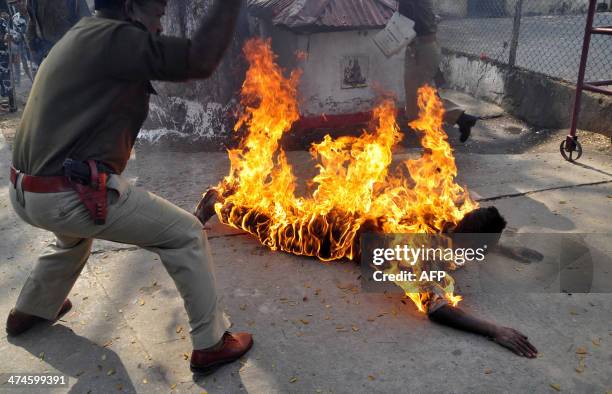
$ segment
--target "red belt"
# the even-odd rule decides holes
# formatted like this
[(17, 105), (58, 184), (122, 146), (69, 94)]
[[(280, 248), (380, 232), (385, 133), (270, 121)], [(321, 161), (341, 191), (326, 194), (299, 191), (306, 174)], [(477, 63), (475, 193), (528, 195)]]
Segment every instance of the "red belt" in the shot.
[(33, 176), (22, 174), (11, 166), (10, 177), (11, 182), (15, 188), (20, 174), (22, 176), (21, 187), (24, 191), (35, 193), (52, 193), (70, 191), (76, 191), (79, 197), (89, 212), (91, 217), (96, 225), (101, 225), (105, 224), (107, 213), (107, 204), (106, 183), (108, 174), (99, 172), (95, 161), (89, 160), (87, 162), (90, 168), (90, 173), (91, 185), (83, 185), (70, 181), (68, 177), (64, 176), (51, 176), (47, 177)]
[(17, 179), (20, 174), (22, 178), (21, 186), (24, 191), (35, 193), (52, 193), (74, 191), (74, 189), (67, 177), (63, 176), (34, 176), (23, 174), (11, 166), (10, 173), (10, 180), (12, 185), (16, 186)]

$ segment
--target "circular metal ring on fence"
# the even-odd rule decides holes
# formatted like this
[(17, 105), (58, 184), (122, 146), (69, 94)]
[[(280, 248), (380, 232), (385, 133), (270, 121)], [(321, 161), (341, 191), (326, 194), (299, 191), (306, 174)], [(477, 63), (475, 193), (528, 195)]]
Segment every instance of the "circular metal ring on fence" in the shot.
[[(564, 159), (570, 162), (577, 161), (581, 157), (583, 153), (583, 149), (581, 144), (576, 140), (572, 140), (566, 139), (561, 143), (560, 148), (560, 152)], [(569, 140), (570, 147), (567, 145)], [(576, 155), (574, 158), (574, 153)]]

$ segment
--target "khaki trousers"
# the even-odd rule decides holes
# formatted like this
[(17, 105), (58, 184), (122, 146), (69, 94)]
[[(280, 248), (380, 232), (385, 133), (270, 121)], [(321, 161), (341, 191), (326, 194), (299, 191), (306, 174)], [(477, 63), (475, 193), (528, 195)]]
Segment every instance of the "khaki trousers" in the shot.
[[(406, 115), (407, 119), (412, 120), (418, 118), (418, 89), (424, 85), (429, 84), (433, 86), (433, 80), (439, 68), (441, 60), (441, 49), (436, 41), (424, 42), (417, 38), (412, 44), (407, 46), (405, 60), (405, 68), (404, 79), (406, 98)], [(459, 118), (465, 111), (452, 101), (443, 98), (445, 111), (444, 122), (450, 125), (456, 124)]]
[(157, 196), (130, 184), (121, 176), (111, 175), (108, 182), (109, 211), (106, 225), (95, 225), (75, 192), (49, 193), (43, 194), (24, 192), (21, 187), (21, 176), (17, 181), (17, 187), (10, 186), (10, 198), (16, 213), (29, 224), (53, 232), (57, 238), (38, 259), (19, 296), (16, 307), (20, 311), (50, 320), (54, 320), (88, 259), (93, 239), (100, 239), (139, 246), (157, 254), (175, 283), (183, 299), (188, 315), (194, 349), (208, 348), (218, 343), (230, 324), (222, 309), (215, 282), (214, 269), (207, 238), (201, 224), (194, 216)]

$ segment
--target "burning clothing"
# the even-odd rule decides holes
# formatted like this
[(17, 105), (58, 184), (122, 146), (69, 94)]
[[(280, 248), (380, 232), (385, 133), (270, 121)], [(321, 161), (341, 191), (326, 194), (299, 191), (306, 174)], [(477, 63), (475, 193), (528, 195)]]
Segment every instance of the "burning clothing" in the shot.
[[(280, 144), (281, 138), (299, 118), (297, 98), (298, 72), (287, 79), (276, 62), (270, 43), (254, 39), (245, 44), (245, 54), (250, 64), (242, 91), (244, 111), (235, 130), (245, 130), (246, 135), (238, 148), (230, 151), (231, 172), (217, 187), (219, 197), (215, 209), (220, 221), (256, 236), (262, 244), (272, 249), (313, 257), (326, 261), (356, 258), (361, 234), (367, 232), (392, 234), (411, 233), (440, 234), (478, 206), (464, 189), (455, 182), (457, 171), (453, 153), (442, 125), (443, 108), (435, 90), (428, 86), (420, 89), (420, 117), (409, 125), (422, 137), (423, 154), (419, 159), (405, 161), (397, 168), (393, 167), (393, 150), (402, 137), (397, 121), (396, 105), (392, 100), (385, 100), (374, 109), (371, 124), (359, 137), (346, 136), (335, 139), (328, 135), (320, 142), (311, 146), (311, 156), (317, 163), (318, 174), (309, 182), (314, 190), (304, 197), (297, 194), (296, 177)], [(413, 286), (401, 287), (422, 311), (439, 309), (446, 301), (455, 304), (461, 299), (453, 294), (452, 278), (448, 278), (440, 289)]]
[(444, 306), (449, 305), (449, 301), (445, 297), (447, 296), (442, 289), (438, 286), (428, 286), (430, 288), (424, 289), (427, 295), (427, 298), (425, 302), (425, 309), (428, 314), (432, 314)]

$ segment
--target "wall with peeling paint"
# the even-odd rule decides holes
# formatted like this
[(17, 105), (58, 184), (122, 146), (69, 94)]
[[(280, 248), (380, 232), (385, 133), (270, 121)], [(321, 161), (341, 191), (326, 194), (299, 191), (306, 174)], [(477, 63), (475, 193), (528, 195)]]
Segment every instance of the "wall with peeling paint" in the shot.
[[(241, 52), (244, 41), (249, 34), (246, 13), (242, 14), (233, 42), (217, 71), (207, 80), (178, 83), (153, 83), (159, 94), (152, 97), (149, 117), (139, 137), (139, 143), (170, 145), (192, 149), (209, 150), (221, 150), (229, 138), (234, 120), (230, 117), (237, 104), (237, 94), (244, 78), (245, 66)], [(213, 3), (213, 0), (186, 0), (169, 2), (164, 20), (164, 34), (189, 38), (197, 28), (204, 15), (208, 13)]]

